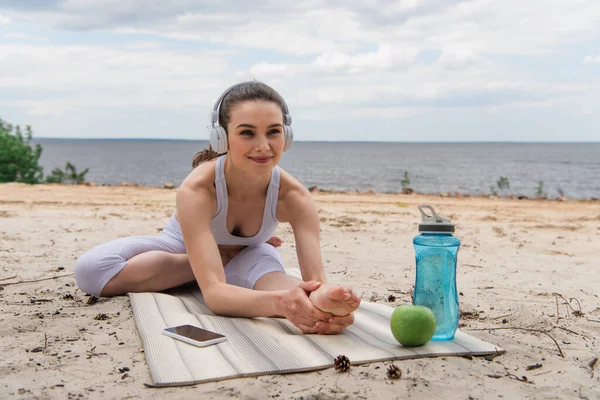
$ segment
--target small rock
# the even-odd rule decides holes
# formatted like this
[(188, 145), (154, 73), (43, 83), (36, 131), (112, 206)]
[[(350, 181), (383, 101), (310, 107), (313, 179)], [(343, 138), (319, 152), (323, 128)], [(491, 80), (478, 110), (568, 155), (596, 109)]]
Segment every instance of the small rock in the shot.
[(164, 184), (163, 188), (168, 189), (174, 189), (175, 187), (174, 183), (168, 182)]

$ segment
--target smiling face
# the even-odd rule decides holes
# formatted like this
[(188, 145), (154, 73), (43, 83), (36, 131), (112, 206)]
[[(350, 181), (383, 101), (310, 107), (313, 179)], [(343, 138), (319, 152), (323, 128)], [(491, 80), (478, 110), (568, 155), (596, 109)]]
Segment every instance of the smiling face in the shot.
[(258, 101), (245, 101), (232, 106), (230, 120), (227, 126), (228, 138), (228, 157), (236, 167), (249, 171), (255, 171), (261, 174), (275, 167), (280, 160), (284, 145), (283, 113), (279, 105), (270, 101), (256, 100)]

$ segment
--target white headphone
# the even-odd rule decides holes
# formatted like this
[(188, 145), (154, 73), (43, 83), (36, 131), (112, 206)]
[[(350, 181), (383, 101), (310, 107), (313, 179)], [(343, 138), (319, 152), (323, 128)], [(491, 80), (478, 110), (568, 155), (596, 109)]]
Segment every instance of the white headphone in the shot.
[[(211, 113), (210, 144), (214, 151), (220, 154), (226, 153), (228, 149), (227, 133), (225, 129), (218, 124), (219, 108), (225, 96), (236, 87), (249, 83), (255, 82), (253, 81), (236, 84), (227, 89), (217, 100)], [(283, 105), (284, 113), (283, 117), (284, 119), (284, 145), (283, 152), (287, 151), (291, 148), (293, 141), (293, 131), (291, 125), (292, 119), (285, 100), (280, 96)]]

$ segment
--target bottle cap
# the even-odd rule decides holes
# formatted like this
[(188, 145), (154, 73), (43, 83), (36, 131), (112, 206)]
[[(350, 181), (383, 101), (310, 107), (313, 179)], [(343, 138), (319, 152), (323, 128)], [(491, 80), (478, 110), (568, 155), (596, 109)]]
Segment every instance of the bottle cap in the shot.
[[(432, 207), (428, 205), (418, 205), (418, 208), (422, 216), (422, 220), (419, 226), (419, 232), (424, 233), (455, 233), (455, 227), (450, 220), (438, 215)], [(428, 215), (424, 210), (425, 209), (430, 210), (432, 215)]]

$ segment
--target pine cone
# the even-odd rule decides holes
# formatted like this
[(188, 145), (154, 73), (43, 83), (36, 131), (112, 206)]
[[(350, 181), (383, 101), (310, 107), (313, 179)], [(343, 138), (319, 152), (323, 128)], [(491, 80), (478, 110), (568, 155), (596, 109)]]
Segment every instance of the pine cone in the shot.
[(387, 374), (388, 378), (393, 379), (400, 379), (402, 375), (402, 373), (401, 369), (393, 364), (391, 364), (388, 368), (387, 370)]
[(344, 355), (339, 355), (339, 356), (335, 358), (334, 363), (335, 369), (341, 372), (345, 372), (350, 369), (351, 364), (350, 360)]

